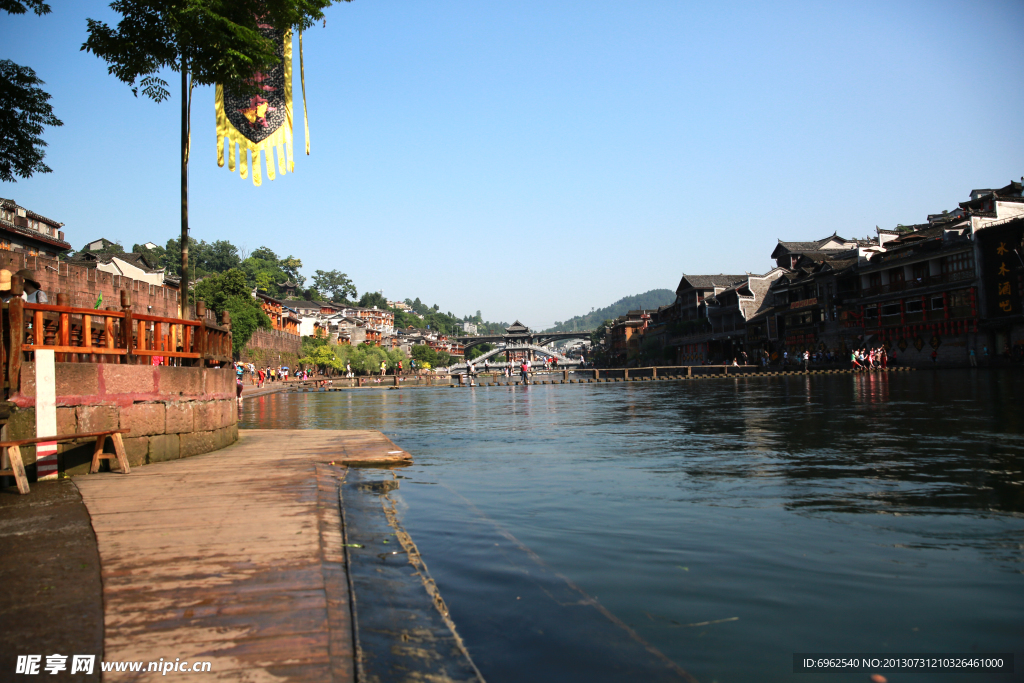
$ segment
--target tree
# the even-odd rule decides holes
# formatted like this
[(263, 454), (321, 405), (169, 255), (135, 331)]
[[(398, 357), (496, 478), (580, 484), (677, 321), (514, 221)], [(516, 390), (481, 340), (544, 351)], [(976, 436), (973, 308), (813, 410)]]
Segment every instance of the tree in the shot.
[(602, 343), (606, 337), (608, 329), (612, 328), (614, 321), (609, 319), (605, 319), (600, 326), (591, 333), (590, 338), (592, 346), (596, 347)]
[(241, 263), (237, 247), (225, 240), (217, 240), (208, 246), (202, 262), (199, 265), (208, 272), (225, 272), (233, 268), (237, 268)]
[[(45, 125), (58, 127), (64, 124), (53, 115), (49, 101), (51, 96), (39, 87), (44, 84), (30, 67), (17, 65), (9, 60), (0, 60), (0, 180), (14, 183), (14, 176), (25, 178), (31, 177), (33, 173), (48, 173), (52, 170), (43, 163), (45, 142), (40, 136)], [(0, 9), (11, 14), (24, 14), (30, 9), (39, 16), (51, 13), (51, 7), (40, 0), (0, 0)]]
[(365, 292), (358, 302), (359, 307), (369, 308), (375, 306), (380, 309), (388, 309), (386, 298), (379, 292)]
[(298, 287), (302, 287), (306, 278), (299, 273), (298, 269), (303, 267), (301, 260), (290, 255), (286, 258), (280, 260), (280, 267), (286, 274), (291, 281), (295, 283)]
[(202, 299), (218, 316), (225, 310), (230, 311), (233, 351), (238, 354), (258, 328), (269, 329), (271, 325), (270, 318), (262, 309), (258, 301), (251, 296), (249, 284), (243, 271), (239, 269), (232, 269), (222, 274), (218, 274), (203, 280), (196, 285), (194, 292), (197, 301)]
[(346, 303), (357, 298), (357, 290), (347, 275), (336, 270), (327, 271), (316, 270), (312, 281), (314, 288), (325, 295), (332, 301), (338, 303)]
[(39, 87), (43, 83), (31, 68), (19, 65), (9, 60), (0, 60), (0, 181), (15, 182), (15, 176), (28, 179), (35, 173), (50, 173), (51, 169), (43, 161), (47, 144), (40, 136), (45, 125), (58, 127), (64, 124), (53, 115), (51, 104), (47, 103), (51, 96)]
[(224, 84), (237, 92), (254, 94), (258, 91), (257, 74), (278, 64), (277, 49), (273, 41), (261, 35), (260, 24), (268, 24), (280, 29), (306, 29), (323, 18), (323, 10), (337, 0), (143, 0), (115, 0), (109, 6), (122, 17), (115, 30), (102, 21), (88, 19), (88, 36), (81, 50), (93, 53), (108, 63), (108, 73), (130, 86), (136, 96), (140, 88), (143, 94), (158, 103), (169, 98), (168, 83), (158, 76), (162, 69), (169, 68), (181, 76), (180, 186), (181, 203), (181, 291), (188, 292), (188, 173), (191, 90), (196, 85)]
[(132, 248), (132, 252), (142, 254), (154, 267), (158, 268), (167, 266), (166, 261), (167, 253), (165, 247), (155, 246), (153, 249), (147, 248), (143, 245), (135, 244)]

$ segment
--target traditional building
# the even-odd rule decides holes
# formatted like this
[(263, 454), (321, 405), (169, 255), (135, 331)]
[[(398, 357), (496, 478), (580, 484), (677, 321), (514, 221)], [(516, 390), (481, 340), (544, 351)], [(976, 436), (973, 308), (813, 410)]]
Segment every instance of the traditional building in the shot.
[(658, 322), (665, 325), (668, 332), (667, 345), (676, 349), (676, 365), (697, 365), (708, 362), (711, 357), (710, 345), (712, 329), (707, 317), (707, 309), (706, 300), (746, 279), (748, 275), (691, 275), (683, 274), (676, 290), (676, 300), (665, 309), (659, 309)]
[(294, 311), (288, 308), (285, 303), (261, 292), (254, 292), (254, 296), (259, 300), (262, 310), (270, 317), (271, 321), (272, 329), (284, 332), (284, 333), (299, 336), (300, 332), (299, 328), (300, 322), (299, 318)]
[(73, 255), (68, 261), (82, 266), (148, 283), (154, 285), (161, 286), (165, 284), (166, 276), (165, 268), (156, 268), (145, 255), (137, 253), (99, 253), (88, 251), (84, 251)]
[(20, 206), (11, 199), (0, 199), (0, 250), (23, 252), (30, 256), (37, 256), (55, 258), (65, 254), (73, 247), (65, 240), (62, 228), (65, 225)]
[(980, 339), (976, 340), (977, 353), (982, 354), (987, 345), (991, 357), (1002, 358), (1012, 355), (1017, 360), (1024, 359), (1024, 198), (1022, 194), (1022, 182), (1012, 182), (1003, 188), (972, 190), (970, 199), (958, 206), (969, 222), (974, 244), (974, 263), (979, 289), (977, 306), (982, 318), (979, 330)]

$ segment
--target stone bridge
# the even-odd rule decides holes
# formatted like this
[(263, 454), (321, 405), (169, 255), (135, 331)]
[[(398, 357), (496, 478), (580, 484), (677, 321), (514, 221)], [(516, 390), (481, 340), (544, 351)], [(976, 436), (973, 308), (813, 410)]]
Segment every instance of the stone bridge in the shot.
[[(471, 360), (476, 371), (482, 369), (484, 361), (501, 354), (508, 352), (529, 351), (551, 357), (558, 361), (559, 367), (568, 366), (574, 367), (579, 365), (579, 358), (573, 359), (565, 356), (556, 351), (532, 344), (523, 344), (519, 345), (510, 345), (493, 349)], [(456, 374), (467, 371), (467, 363), (460, 363), (450, 367), (450, 372)], [(495, 368), (505, 368), (511, 363), (507, 362), (490, 363), (489, 366)]]

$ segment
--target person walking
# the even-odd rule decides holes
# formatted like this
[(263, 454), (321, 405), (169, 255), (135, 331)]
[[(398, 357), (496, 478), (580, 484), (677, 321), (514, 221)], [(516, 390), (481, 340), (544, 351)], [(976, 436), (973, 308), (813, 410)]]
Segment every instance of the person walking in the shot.
[(387, 367), (386, 361), (382, 360), (380, 364), (381, 377), (383, 378), (385, 376)]
[(520, 365), (521, 375), (522, 382), (524, 385), (528, 383), (528, 374), (529, 370), (527, 361), (523, 360)]
[(971, 348), (969, 351), (969, 358), (970, 366), (975, 368), (978, 366), (976, 354), (975, 349)]

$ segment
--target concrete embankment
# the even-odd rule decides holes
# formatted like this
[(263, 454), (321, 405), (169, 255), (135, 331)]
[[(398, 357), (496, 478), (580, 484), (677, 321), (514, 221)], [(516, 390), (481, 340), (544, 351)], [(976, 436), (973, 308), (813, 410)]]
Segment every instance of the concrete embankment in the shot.
[[(25, 629), (0, 629), (1, 649), (12, 668), (17, 655), (45, 653), (93, 654), (103, 661), (156, 662), (209, 662), (211, 676), (220, 680), (389, 680), (388, 671), (400, 670), (417, 680), (481, 680), (437, 602), (421, 580), (422, 570), (411, 565), (391, 578), (405, 580), (401, 602), (386, 606), (431, 627), (417, 630), (393, 616), (369, 611), (357, 618), (350, 569), (353, 551), (370, 557), (394, 549), (396, 567), (414, 552), (379, 500), (395, 482), (386, 469), (362, 470), (355, 485), (344, 487), (351, 465), (384, 469), (408, 463), (412, 457), (377, 431), (245, 430), (233, 446), (187, 459), (150, 464), (129, 474), (105, 473), (34, 486), (30, 497), (0, 492), (28, 521), (26, 529), (52, 524), (50, 511), (30, 499), (73, 485), (81, 491), (81, 501), (66, 499), (69, 509), (57, 516), (80, 532), (85, 546), (71, 558), (82, 567), (64, 567), (60, 577), (44, 578), (53, 595), (63, 597), (78, 586), (76, 615), (82, 620), (42, 641), (25, 638)], [(60, 625), (68, 600), (40, 601), (36, 590), (0, 594), (0, 614), (14, 616), (33, 611), (37, 621)], [(45, 538), (30, 531), (7, 540), (20, 544), (19, 566), (4, 563), (0, 570), (4, 585), (15, 586), (9, 574), (53, 562), (53, 548), (36, 542)], [(360, 648), (360, 618), (396, 623), (389, 637), (374, 632), (375, 651), (392, 652), (387, 658), (365, 656)], [(373, 530), (352, 539), (344, 523), (347, 503), (359, 512), (361, 528)], [(103, 681), (136, 680), (139, 674), (107, 672)]]

